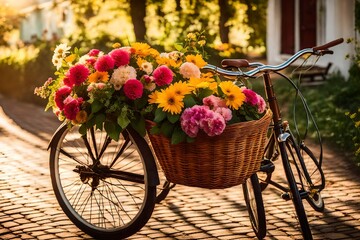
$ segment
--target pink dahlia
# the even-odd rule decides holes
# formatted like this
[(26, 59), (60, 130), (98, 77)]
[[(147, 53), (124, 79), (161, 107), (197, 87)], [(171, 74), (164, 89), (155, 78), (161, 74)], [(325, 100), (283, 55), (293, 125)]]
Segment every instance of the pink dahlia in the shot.
[(123, 87), (124, 92), (125, 96), (132, 100), (133, 100), (137, 99), (141, 97), (143, 93), (143, 86), (141, 82), (139, 80), (135, 79), (130, 79), (126, 81)]
[(226, 122), (231, 120), (232, 118), (232, 112), (229, 108), (225, 107), (219, 107), (217, 108), (216, 108), (215, 112), (220, 114), (224, 119)]
[(199, 123), (194, 119), (191, 118), (187, 120), (182, 120), (181, 123), (181, 127), (184, 132), (189, 136), (193, 138), (195, 138), (197, 135), (199, 131)]
[(165, 65), (163, 65), (156, 68), (153, 73), (154, 81), (155, 82), (157, 86), (162, 86), (167, 85), (171, 83), (173, 79), (173, 72)]
[(72, 120), (76, 119), (76, 116), (77, 114), (80, 110), (80, 106), (82, 103), (83, 102), (82, 98), (80, 98), (76, 99), (70, 96), (68, 96), (64, 101), (64, 107), (63, 112), (66, 118), (70, 120)]
[(69, 86), (65, 86), (60, 88), (55, 92), (55, 100), (54, 98), (57, 107), (61, 110), (65, 109), (64, 108), (64, 101), (70, 94), (72, 90)]
[(258, 99), (257, 95), (253, 90), (245, 88), (243, 88), (242, 91), (244, 93), (246, 97), (245, 102), (251, 105), (252, 106), (256, 106), (258, 103)]
[(225, 100), (222, 99), (213, 95), (209, 95), (211, 96), (206, 97), (203, 99), (203, 103), (204, 105), (209, 107), (210, 109), (215, 110), (220, 107), (226, 107), (226, 103)]
[(201, 120), (200, 125), (200, 126), (203, 130), (208, 136), (213, 136), (220, 135), (224, 130), (226, 126), (225, 120), (224, 119), (219, 113), (213, 112), (212, 116), (209, 117)]
[(65, 76), (63, 80), (64, 85), (71, 87), (73, 87), (73, 83), (71, 82), (70, 81), (69, 77)]
[(80, 64), (75, 64), (77, 65), (72, 66), (67, 73), (68, 81), (69, 79), (69, 84), (74, 85), (81, 85), (87, 78), (90, 73), (89, 69), (84, 65)]
[(130, 62), (130, 53), (127, 51), (123, 49), (116, 49), (112, 51), (109, 54), (114, 61), (115, 66), (119, 67), (120, 66), (128, 65)]
[(265, 100), (261, 96), (257, 94), (258, 102), (257, 106), (258, 108), (258, 113), (262, 113), (264, 112), (266, 108), (266, 104)]
[(99, 57), (96, 62), (94, 66), (94, 67), (97, 71), (102, 72), (108, 71), (114, 68), (115, 63), (113, 58), (111, 56), (107, 55), (102, 55), (104, 56)]
[(96, 62), (96, 58), (92, 57), (89, 58), (85, 60), (87, 62), (85, 63), (91, 66), (94, 66)]
[(90, 56), (95, 57), (99, 55), (100, 51), (101, 50), (95, 49), (91, 49), (88, 54)]

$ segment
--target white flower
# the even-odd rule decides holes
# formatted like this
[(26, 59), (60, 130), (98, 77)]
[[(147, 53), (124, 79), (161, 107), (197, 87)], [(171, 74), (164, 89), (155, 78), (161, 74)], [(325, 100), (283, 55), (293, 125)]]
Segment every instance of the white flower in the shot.
[(131, 47), (125, 47), (127, 46), (119, 48), (123, 50), (124, 50), (130, 53), (131, 55)]
[(161, 53), (160, 52), (160, 57), (163, 58), (169, 58), (169, 54), (165, 52)]
[(114, 71), (111, 77), (110, 81), (114, 86), (116, 90), (118, 90), (124, 85), (127, 80), (132, 79), (136, 79), (136, 69), (130, 66), (121, 66), (114, 70)]
[(182, 53), (178, 51), (173, 51), (169, 53), (168, 56), (170, 59), (177, 61), (183, 56), (183, 53)]
[(54, 55), (52, 59), (52, 62), (55, 67), (56, 65), (56, 69), (59, 70), (61, 68), (63, 60), (63, 58), (54, 57), (56, 56)]
[(87, 54), (86, 54), (82, 56), (81, 56), (78, 63), (85, 65), (90, 58), (93, 58)]
[(72, 48), (66, 45), (68, 44), (64, 43), (63, 44), (57, 45), (54, 51), (54, 55), (58, 55), (62, 57), (63, 59), (66, 55), (67, 54), (68, 54), (70, 49)]
[(57, 69), (58, 71), (61, 68), (63, 60), (69, 52), (69, 51), (71, 47), (67, 46), (67, 44), (65, 43), (58, 45), (57, 46), (54, 51), (54, 54), (52, 58), (52, 62)]
[(151, 74), (153, 70), (153, 66), (152, 64), (148, 62), (145, 62), (141, 64), (141, 69), (147, 73), (147, 74)]

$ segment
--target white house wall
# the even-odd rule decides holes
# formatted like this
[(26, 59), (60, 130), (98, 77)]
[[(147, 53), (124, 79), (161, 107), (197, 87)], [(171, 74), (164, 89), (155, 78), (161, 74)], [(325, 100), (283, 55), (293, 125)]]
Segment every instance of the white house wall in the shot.
[[(354, 12), (355, 0), (318, 0), (317, 29), (317, 44), (321, 45), (325, 43), (341, 37), (345, 39), (352, 38), (355, 36), (355, 14)], [(268, 0), (267, 43), (267, 60), (269, 64), (277, 64), (283, 61), (290, 56), (280, 54), (281, 44), (281, 0)], [(331, 71), (339, 70), (346, 78), (348, 75), (348, 70), (351, 63), (349, 59), (345, 59), (345, 55), (353, 53), (353, 46), (349, 44), (344, 43), (333, 48), (335, 55), (330, 55), (322, 57), (317, 64), (319, 65), (326, 66), (328, 62), (332, 62), (333, 64)], [(298, 50), (299, 43), (294, 44)], [(296, 0), (296, 6), (300, 0)], [(295, 35), (298, 40), (298, 34), (295, 34)]]
[[(25, 42), (32, 42), (35, 35), (38, 39), (47, 40), (52, 40), (54, 36), (61, 37), (61, 36), (70, 34), (73, 30), (74, 26), (73, 21), (73, 16), (69, 3), (66, 2), (58, 3), (54, 9), (53, 5), (53, 1), (45, 1), (43, 0), (32, 6), (26, 8), (21, 11), (24, 17), (21, 23), (20, 32), (20, 36), (21, 40)], [(63, 17), (65, 13), (65, 19)]]

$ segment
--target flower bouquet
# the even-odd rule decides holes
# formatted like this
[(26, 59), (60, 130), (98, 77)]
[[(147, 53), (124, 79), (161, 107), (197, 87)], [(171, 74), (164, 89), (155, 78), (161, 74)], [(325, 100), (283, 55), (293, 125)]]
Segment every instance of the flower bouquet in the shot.
[[(145, 43), (134, 43), (129, 46), (121, 46), (115, 43), (112, 51), (105, 53), (97, 49), (93, 49), (81, 56), (78, 49), (70, 53), (70, 47), (65, 44), (58, 45), (55, 50), (52, 61), (56, 68), (56, 79), (49, 78), (43, 86), (35, 89), (35, 93), (44, 98), (48, 99), (47, 109), (51, 108), (61, 121), (65, 121), (70, 125), (79, 125), (80, 134), (85, 134), (88, 129), (93, 127), (105, 131), (113, 140), (117, 141), (122, 130), (130, 126), (143, 136), (148, 132), (157, 156), (173, 148), (177, 145), (199, 144), (208, 138), (210, 142), (215, 141), (216, 136), (226, 135), (224, 139), (235, 130), (224, 131), (234, 125), (245, 122), (256, 122), (267, 114), (265, 101), (262, 97), (250, 89), (230, 81), (221, 81), (220, 77), (210, 72), (200, 71), (206, 64), (203, 48), (205, 41), (201, 34), (191, 33), (186, 36), (184, 45), (176, 45), (176, 51), (160, 53), (149, 45)], [(167, 140), (169, 145), (156, 141), (156, 137)], [(168, 150), (157, 150), (166, 145)], [(267, 120), (265, 129), (271, 120)], [(238, 137), (244, 135), (243, 131)]]

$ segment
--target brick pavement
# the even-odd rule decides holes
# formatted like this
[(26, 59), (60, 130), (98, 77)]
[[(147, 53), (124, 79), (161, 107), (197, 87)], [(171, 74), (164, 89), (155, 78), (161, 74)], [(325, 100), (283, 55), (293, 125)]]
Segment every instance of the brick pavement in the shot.
[[(48, 167), (48, 160), (47, 143), (55, 129), (59, 124), (52, 113), (44, 113), (41, 107), (15, 101), (0, 96), (0, 231), (0, 239), (92, 239), (73, 225), (67, 218), (58, 205), (52, 192)], [(144, 228), (128, 239), (255, 239), (251, 228), (240, 186), (222, 190), (210, 190), (180, 186), (176, 186), (166, 199), (155, 207), (152, 217)], [(360, 239), (360, 175), (344, 157), (326, 148), (324, 159), (324, 170), (327, 180), (327, 186), (322, 195), (325, 201), (325, 213), (314, 212), (306, 203), (307, 212), (314, 239)], [(294, 211), (290, 202), (283, 201), (280, 197), (281, 192), (269, 187), (263, 194), (267, 217), (267, 239), (301, 239)], [(275, 176), (277, 180), (281, 180), (281, 174)]]

